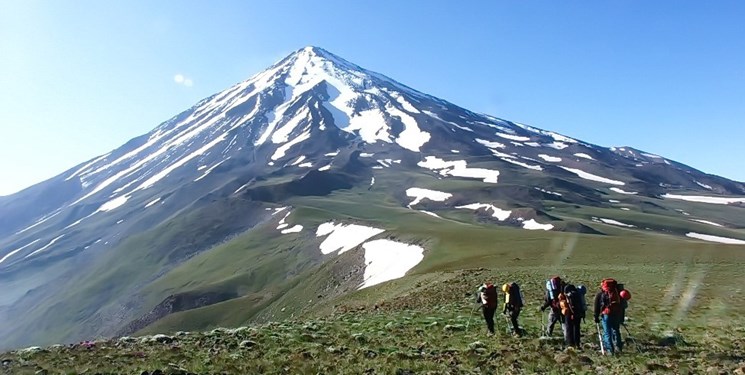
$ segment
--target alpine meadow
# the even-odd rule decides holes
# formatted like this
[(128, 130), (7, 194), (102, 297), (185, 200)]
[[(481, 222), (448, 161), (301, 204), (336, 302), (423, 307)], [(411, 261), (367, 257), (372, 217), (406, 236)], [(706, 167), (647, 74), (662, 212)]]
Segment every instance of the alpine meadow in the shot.
[[(745, 183), (717, 176), (632, 146), (604, 147), (538, 127), (471, 111), (364, 68), (317, 46), (299, 49), (250, 78), (202, 100), (126, 144), (15, 194), (0, 197), (0, 319), (1, 372), (12, 374), (213, 374), (324, 374), (640, 373), (706, 374), (745, 373)], [(601, 340), (619, 295), (625, 316), (615, 323), (622, 343)], [(546, 280), (560, 276), (565, 304), (554, 303)], [(570, 319), (581, 326), (581, 341), (566, 340), (561, 329)], [(574, 305), (566, 285), (584, 286), (583, 303)], [(624, 286), (605, 294), (600, 280), (612, 278)], [(549, 313), (560, 320), (549, 334)], [(489, 313), (494, 319), (494, 333), (486, 327)]]

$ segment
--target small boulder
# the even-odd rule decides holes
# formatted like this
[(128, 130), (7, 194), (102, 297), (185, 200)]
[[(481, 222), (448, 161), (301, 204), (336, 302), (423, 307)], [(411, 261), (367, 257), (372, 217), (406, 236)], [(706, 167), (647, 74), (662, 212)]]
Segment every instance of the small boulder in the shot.
[(591, 365), (593, 364), (593, 360), (589, 357), (585, 355), (583, 355), (578, 358), (578, 359), (581, 364), (586, 365)]
[(153, 336), (152, 336), (150, 340), (151, 342), (155, 342), (163, 344), (167, 344), (172, 342), (175, 340), (171, 337), (163, 334), (157, 334)]
[(240, 347), (245, 348), (251, 348), (257, 345), (258, 344), (254, 341), (250, 340), (243, 340), (239, 345)]
[(476, 341), (468, 345), (469, 349), (473, 351), (479, 348), (485, 348), (485, 344), (480, 341)]
[(563, 353), (559, 353), (554, 356), (554, 360), (558, 363), (561, 364), (565, 364), (569, 362), (570, 362), (571, 358), (568, 354)]
[(461, 324), (449, 324), (444, 327), (445, 332), (446, 331), (454, 332), (461, 331), (465, 331), (465, 326)]

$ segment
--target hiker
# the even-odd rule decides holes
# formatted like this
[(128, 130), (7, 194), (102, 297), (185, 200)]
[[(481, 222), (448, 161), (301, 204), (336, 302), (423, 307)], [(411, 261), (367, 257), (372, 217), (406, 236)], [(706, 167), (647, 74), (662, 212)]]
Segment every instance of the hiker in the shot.
[[(624, 300), (621, 295), (621, 289), (617, 281), (611, 278), (602, 279), (600, 286), (600, 291), (595, 295), (594, 310), (594, 320), (596, 324), (602, 324), (602, 349), (612, 355), (623, 350), (623, 340), (621, 335), (620, 326), (625, 318), (624, 315)], [(624, 295), (630, 297), (628, 290)]]
[(564, 283), (558, 275), (546, 281), (546, 293), (544, 303), (540, 308), (540, 312), (544, 312), (549, 307), (552, 309), (549, 313), (549, 324), (546, 332), (547, 336), (551, 336), (555, 325), (558, 321), (563, 327), (563, 322), (558, 297), (559, 293), (564, 288)]
[(579, 348), (581, 335), (581, 322), (585, 315), (585, 311), (582, 302), (582, 295), (580, 290), (572, 284), (566, 284), (563, 291), (559, 295), (561, 313), (564, 319), (564, 326), (563, 326), (565, 345)]
[(498, 303), (497, 287), (490, 283), (485, 283), (479, 287), (477, 294), (476, 302), (481, 304), (481, 308), (483, 311), (483, 315), (486, 322), (489, 333), (493, 335), (495, 332), (494, 323), (494, 317)]
[(519, 316), (523, 305), (523, 300), (519, 285), (515, 282), (507, 283), (503, 285), (502, 289), (505, 294), (505, 300), (503, 308), (503, 314), (508, 315), (512, 325), (512, 331), (514, 335), (519, 336), (523, 335), (518, 323)]

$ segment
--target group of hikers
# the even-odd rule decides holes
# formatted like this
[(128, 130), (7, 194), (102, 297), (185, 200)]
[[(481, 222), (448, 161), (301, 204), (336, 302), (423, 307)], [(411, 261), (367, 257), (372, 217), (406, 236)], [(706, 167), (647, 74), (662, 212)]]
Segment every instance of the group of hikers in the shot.
[[(576, 286), (563, 280), (558, 275), (547, 280), (544, 300), (539, 309), (542, 313), (549, 308), (548, 323), (543, 328), (543, 335), (551, 337), (557, 321), (562, 328), (565, 345), (579, 348), (581, 339), (581, 323), (586, 319), (587, 307), (586, 298), (587, 288), (583, 285)], [(601, 281), (599, 290), (595, 296), (593, 315), (599, 338), (602, 353), (614, 354), (624, 349), (620, 328), (625, 322), (625, 312), (632, 294), (613, 278), (606, 278)], [(524, 306), (522, 293), (518, 284), (513, 282), (502, 285), (504, 300), (502, 307), (502, 313), (509, 318), (512, 333), (517, 336), (522, 336), (524, 332), (519, 326), (518, 321), (520, 313)], [(494, 334), (494, 316), (499, 305), (497, 287), (491, 283), (485, 283), (479, 287), (476, 300), (482, 310), (489, 334)]]

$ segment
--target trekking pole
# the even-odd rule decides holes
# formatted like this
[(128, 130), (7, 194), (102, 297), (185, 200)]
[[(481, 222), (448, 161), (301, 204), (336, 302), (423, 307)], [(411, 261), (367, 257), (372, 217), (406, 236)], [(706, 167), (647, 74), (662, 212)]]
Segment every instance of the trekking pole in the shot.
[(634, 345), (639, 353), (643, 353), (643, 351), (639, 344), (638, 344), (637, 340), (634, 339), (630, 333), (629, 329), (627, 327), (624, 323), (620, 324), (623, 326), (627, 333), (627, 337)]
[(601, 354), (604, 355), (605, 355), (605, 350), (602, 336), (599, 323), (596, 323), (596, 327), (598, 335), (598, 338), (601, 350)]
[(510, 333), (511, 329), (510, 324), (511, 326), (511, 322), (509, 317), (507, 314), (503, 314), (506, 323), (505, 327), (505, 331), (508, 335)]
[(466, 330), (467, 332), (469, 327), (474, 314), (479, 307), (479, 305), (477, 305), (471, 312), (469, 315), (469, 319), (468, 319), (466, 327)]

